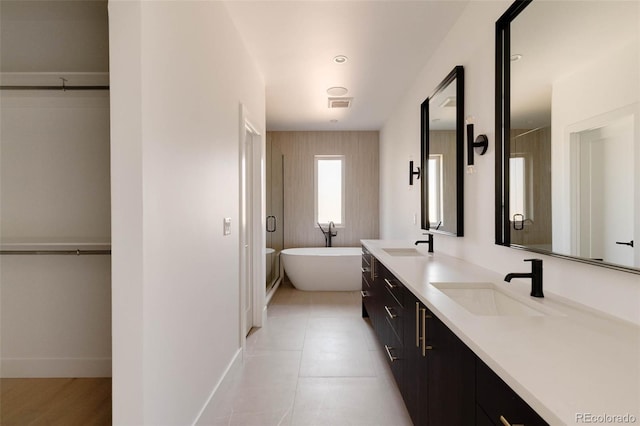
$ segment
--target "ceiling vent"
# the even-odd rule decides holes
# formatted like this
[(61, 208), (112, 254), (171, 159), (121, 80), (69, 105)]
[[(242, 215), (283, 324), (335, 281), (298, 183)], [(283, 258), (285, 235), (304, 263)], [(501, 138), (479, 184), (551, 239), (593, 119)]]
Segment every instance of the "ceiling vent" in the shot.
[(329, 97), (328, 100), (328, 107), (331, 108), (348, 108), (352, 105), (351, 104), (353, 98), (339, 97)]

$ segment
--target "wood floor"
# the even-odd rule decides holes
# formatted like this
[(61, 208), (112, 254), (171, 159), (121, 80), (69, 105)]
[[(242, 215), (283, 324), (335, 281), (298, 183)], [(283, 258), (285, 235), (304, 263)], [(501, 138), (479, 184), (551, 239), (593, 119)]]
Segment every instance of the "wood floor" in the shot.
[(0, 425), (5, 426), (37, 426), (44, 425), (51, 426), (110, 425), (112, 420), (111, 378), (36, 378), (32, 379), (0, 379)]

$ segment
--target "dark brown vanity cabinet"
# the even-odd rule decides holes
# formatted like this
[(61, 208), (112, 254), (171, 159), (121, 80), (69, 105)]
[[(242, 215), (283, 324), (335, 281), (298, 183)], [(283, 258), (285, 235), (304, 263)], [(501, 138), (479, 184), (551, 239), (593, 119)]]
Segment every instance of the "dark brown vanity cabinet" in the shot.
[(369, 317), (374, 330), (385, 351), (390, 366), (396, 381), (401, 382), (404, 360), (403, 349), (403, 331), (404, 307), (402, 302), (405, 289), (385, 267), (363, 247), (362, 274), (363, 274), (362, 285), (363, 317)]
[(414, 424), (436, 426), (502, 425), (509, 424), (543, 425), (547, 424), (471, 351), (459, 338), (386, 268), (363, 247), (362, 276), (363, 317), (369, 317), (378, 338), (384, 349), (389, 364)]
[(493, 425), (497, 426), (510, 425), (525, 425), (529, 426), (548, 425), (544, 420), (480, 359), (477, 359), (476, 377), (477, 425)]
[(461, 341), (408, 290), (405, 297), (407, 307), (405, 321), (405, 373), (402, 381), (399, 385), (408, 410), (415, 425), (473, 425), (475, 421), (475, 354)]

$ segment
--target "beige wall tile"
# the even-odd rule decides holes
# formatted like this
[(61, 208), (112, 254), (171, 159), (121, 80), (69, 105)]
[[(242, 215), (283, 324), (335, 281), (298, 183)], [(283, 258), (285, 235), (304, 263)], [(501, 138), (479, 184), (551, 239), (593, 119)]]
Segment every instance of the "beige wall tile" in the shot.
[(338, 234), (333, 240), (333, 246), (360, 246), (360, 239), (374, 239), (379, 237), (379, 142), (379, 135), (377, 131), (338, 131), (336, 132), (268, 132), (267, 137), (270, 144), (280, 150), (284, 157), (284, 217), (282, 221), (284, 229), (284, 247), (304, 247), (325, 246), (324, 238), (314, 221), (314, 155), (345, 155), (345, 228), (338, 228)]

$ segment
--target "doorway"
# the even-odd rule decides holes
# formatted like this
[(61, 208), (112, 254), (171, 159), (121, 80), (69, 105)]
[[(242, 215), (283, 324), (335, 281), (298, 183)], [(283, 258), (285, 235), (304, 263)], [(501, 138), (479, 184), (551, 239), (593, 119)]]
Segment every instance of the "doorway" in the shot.
[(243, 105), (241, 109), (240, 152), (240, 233), (239, 239), (240, 251), (240, 308), (241, 340), (243, 344), (247, 335), (253, 327), (258, 327), (262, 325), (265, 308), (265, 291), (263, 283), (265, 278), (264, 241), (264, 226), (262, 196), (264, 177), (263, 141), (261, 133), (250, 121), (246, 110)]
[(628, 266), (634, 266), (634, 246), (632, 242), (634, 238), (634, 185), (629, 179), (634, 168), (633, 144), (634, 138), (634, 115), (625, 115), (611, 120), (600, 126), (577, 132), (573, 134), (577, 176), (576, 180), (578, 201), (577, 210), (578, 228), (577, 243), (580, 256)]

